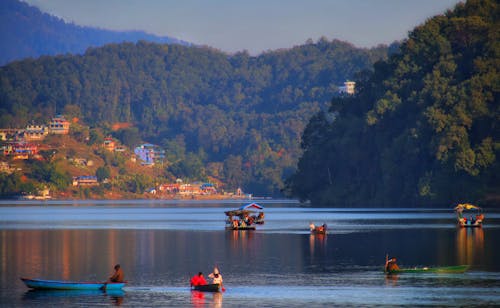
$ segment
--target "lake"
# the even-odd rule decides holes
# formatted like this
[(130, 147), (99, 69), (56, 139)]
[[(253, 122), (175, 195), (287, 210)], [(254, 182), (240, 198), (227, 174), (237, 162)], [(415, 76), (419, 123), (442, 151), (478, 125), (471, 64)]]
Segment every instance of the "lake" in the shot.
[[(218, 307), (249, 306), (263, 307), (378, 306), (466, 306), (499, 305), (500, 298), (500, 210), (485, 210), (485, 227), (477, 229), (457, 228), (453, 209), (346, 209), (301, 207), (293, 201), (267, 200), (258, 203), (265, 207), (266, 222), (255, 231), (224, 231), (225, 211), (239, 207), (243, 202), (134, 201), (59, 201), (43, 202), (1, 201), (0, 206), (0, 303), (1, 307), (105, 306), (118, 305), (138, 307), (174, 306), (179, 307)], [(116, 262), (121, 264), (128, 282), (122, 292), (44, 291), (29, 291), (18, 277), (27, 277), (60, 280), (104, 280), (109, 277)], [(470, 264), (470, 270), (463, 274), (404, 274), (388, 277), (382, 273), (386, 254), (396, 258), (402, 267)], [(218, 264), (224, 279), (225, 292), (215, 294), (189, 291), (189, 278), (200, 270), (207, 274)], [(309, 222), (329, 225), (328, 235), (310, 235), (308, 228)]]

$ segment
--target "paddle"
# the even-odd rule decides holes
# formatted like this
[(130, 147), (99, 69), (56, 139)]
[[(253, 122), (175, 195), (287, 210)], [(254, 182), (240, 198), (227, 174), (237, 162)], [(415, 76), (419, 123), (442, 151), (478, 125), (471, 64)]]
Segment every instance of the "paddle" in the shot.
[(388, 255), (386, 252), (386, 260), (384, 268), (384, 273), (388, 272), (387, 271), (388, 259)]

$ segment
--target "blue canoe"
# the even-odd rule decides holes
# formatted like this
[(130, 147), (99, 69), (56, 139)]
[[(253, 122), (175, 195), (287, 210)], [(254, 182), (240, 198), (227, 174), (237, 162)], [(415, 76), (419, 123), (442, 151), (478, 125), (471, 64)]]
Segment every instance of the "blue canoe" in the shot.
[(89, 282), (62, 281), (53, 280), (33, 279), (25, 278), (21, 278), (27, 287), (34, 289), (43, 290), (121, 290), (125, 286), (126, 282), (120, 283)]

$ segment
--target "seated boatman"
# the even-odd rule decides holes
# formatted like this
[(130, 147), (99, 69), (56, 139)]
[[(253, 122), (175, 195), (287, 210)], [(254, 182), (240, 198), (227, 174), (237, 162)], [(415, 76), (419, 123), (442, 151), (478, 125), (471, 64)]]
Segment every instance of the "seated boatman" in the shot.
[(222, 285), (223, 281), (222, 276), (220, 273), (219, 269), (216, 267), (215, 267), (212, 273), (211, 273), (207, 276), (212, 279), (212, 283), (214, 284), (218, 284)]
[(124, 274), (122, 269), (121, 268), (120, 264), (116, 264), (114, 267), (115, 272), (114, 273), (110, 278), (109, 276), (108, 282), (115, 282), (119, 283), (124, 281)]
[(400, 269), (396, 262), (396, 258), (392, 258), (388, 260), (387, 259), (385, 266), (385, 268), (386, 272), (390, 272), (395, 271)]
[(202, 273), (203, 272), (199, 272), (199, 273), (191, 278), (190, 284), (191, 286), (206, 285), (207, 283)]

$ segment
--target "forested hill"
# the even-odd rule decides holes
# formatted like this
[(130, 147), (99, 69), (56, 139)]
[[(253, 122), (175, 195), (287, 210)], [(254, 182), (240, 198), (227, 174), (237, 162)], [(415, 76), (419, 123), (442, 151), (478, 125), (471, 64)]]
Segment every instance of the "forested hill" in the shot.
[(54, 115), (59, 113), (78, 118), (90, 126), (108, 127), (117, 122), (132, 123), (132, 128), (112, 133), (131, 147), (140, 140), (158, 144), (167, 150), (169, 172), (178, 177), (201, 180), (209, 176), (217, 178), (231, 188), (240, 186), (246, 191), (261, 195), (279, 194), (283, 178), (292, 172), (300, 153), (300, 135), (311, 115), (327, 107), (331, 99), (345, 80), (354, 78), (356, 72), (371, 68), (375, 60), (386, 57), (389, 48), (359, 49), (345, 42), (323, 39), (292, 48), (265, 53), (255, 58), (245, 53), (230, 55), (208, 48), (148, 43), (144, 42), (115, 44), (89, 49), (83, 56), (58, 56), (15, 62), (0, 68), (0, 123), (5, 127), (19, 127), (31, 122), (45, 123)]
[(138, 31), (112, 31), (88, 27), (83, 27), (68, 23), (58, 18), (42, 12), (37, 8), (16, 0), (1, 0), (0, 5), (0, 44), (0, 66), (12, 61), (30, 57), (35, 58), (44, 55), (53, 55), (70, 53), (75, 54), (81, 54), (90, 46), (96, 47), (115, 42), (135, 42), (142, 40), (160, 43), (172, 43), (189, 44), (174, 38), (157, 36)]
[(358, 94), (353, 98), (334, 99), (329, 113), (318, 113), (309, 123), (304, 133), (302, 144), (304, 153), (298, 165), (298, 170), (288, 181), (288, 188), (291, 195), (310, 200), (317, 205), (340, 206), (451, 206), (458, 202), (477, 202), (481, 205), (500, 205), (500, 114), (499, 93), (500, 33), (498, 0), (476, 0), (457, 5), (454, 10), (433, 18), (413, 30), (402, 45), (401, 52), (374, 66), (374, 70), (358, 78)]

